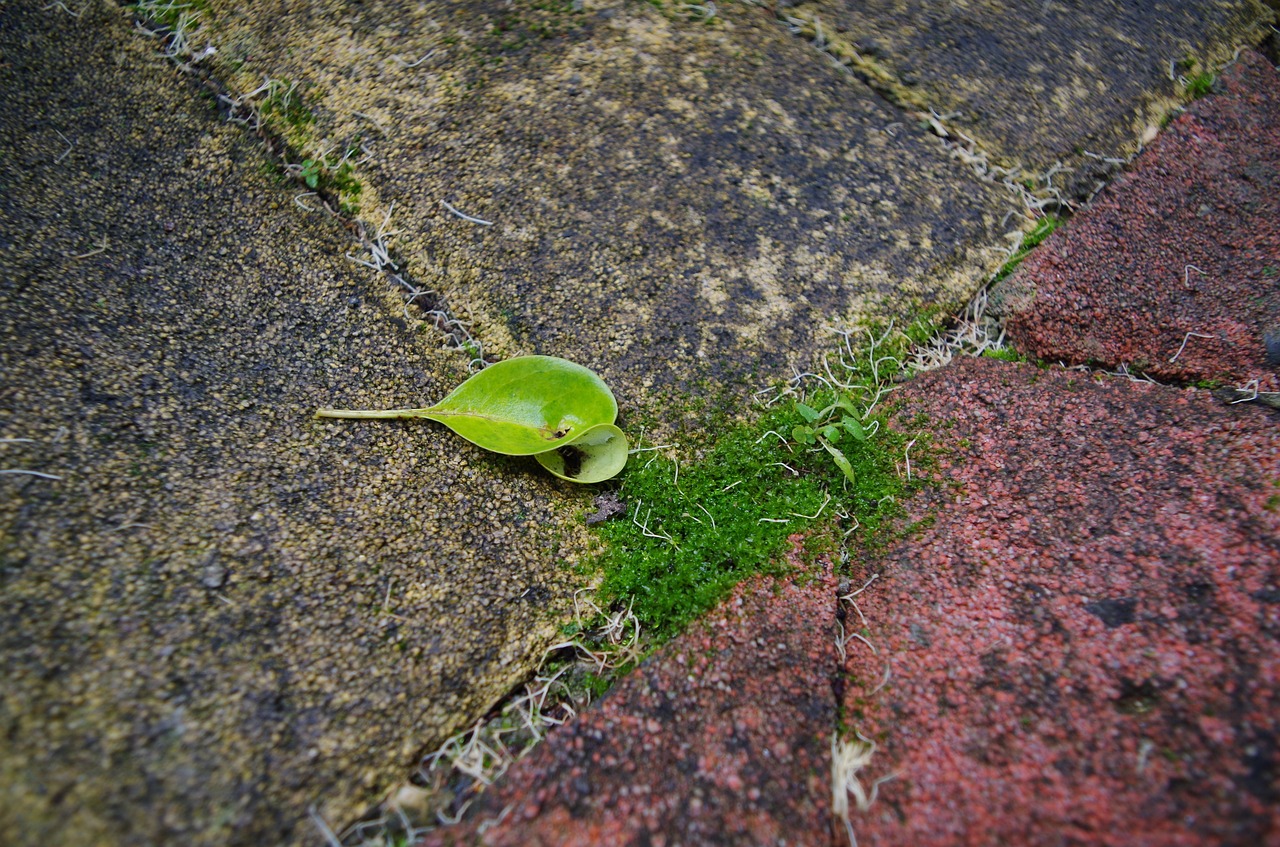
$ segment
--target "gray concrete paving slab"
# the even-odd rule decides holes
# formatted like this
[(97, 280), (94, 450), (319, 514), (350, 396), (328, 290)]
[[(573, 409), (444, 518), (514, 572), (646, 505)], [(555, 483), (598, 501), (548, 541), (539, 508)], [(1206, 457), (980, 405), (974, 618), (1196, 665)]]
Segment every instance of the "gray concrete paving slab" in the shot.
[(408, 772), (422, 750), (472, 720), (526, 675), (567, 614), (585, 546), (571, 511), (586, 494), (553, 481), (530, 460), (495, 459), (429, 422), (322, 422), (311, 418), (317, 406), (373, 406), (435, 400), (467, 375), (465, 355), (443, 350), (433, 327), (414, 320), (384, 282), (343, 258), (352, 236), (333, 220), (298, 209), (256, 140), (222, 119), (112, 4), (77, 7), (81, 18), (33, 4), (9, 4), (0, 9), (0, 463), (0, 665), (0, 839), (9, 844), (290, 844), (320, 837), (307, 819), (309, 806), (333, 821), (348, 820)]
[(1020, 178), (1044, 173), (1059, 163), (1075, 168), (1053, 181), (1071, 199), (1087, 198), (1109, 171), (1105, 158), (1125, 158), (1154, 136), (1172, 108), (1185, 99), (1188, 81), (1228, 61), (1238, 46), (1254, 44), (1266, 35), (1272, 12), (1256, 0), (1148, 0), (1144, 2), (1053, 0), (1033, 3), (1004, 0), (857, 0), (819, 0), (780, 7), (778, 14), (857, 69), (898, 102), (940, 116), (958, 150), (975, 153), (992, 164), (1025, 169)]
[[(981, 181), (949, 159), (931, 134), (756, 7), (725, 3), (709, 23), (638, 2), (573, 4), (419, 3), (386, 1), (316, 10), (312, 3), (210, 4), (205, 37), (219, 49), (210, 62), (240, 91), (254, 91), (268, 78), (295, 85), (316, 119), (294, 133), (304, 149), (367, 147), (360, 212), (376, 222), (394, 204), (395, 244), (415, 277), (436, 288), (499, 358), (516, 352), (557, 354), (591, 365), (616, 387), (624, 412), (642, 410), (664, 423), (678, 422), (689, 394), (758, 388), (829, 344), (824, 325), (955, 309), (998, 264), (1015, 199), (1004, 187)], [(444, 203), (492, 225), (470, 223), (447, 210)]]

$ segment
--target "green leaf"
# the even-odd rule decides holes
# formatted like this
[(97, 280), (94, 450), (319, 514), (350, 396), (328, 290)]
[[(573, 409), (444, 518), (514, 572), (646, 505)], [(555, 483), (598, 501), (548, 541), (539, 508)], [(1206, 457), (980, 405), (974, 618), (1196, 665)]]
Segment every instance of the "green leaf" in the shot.
[(852, 466), (843, 452), (824, 439), (819, 438), (819, 441), (824, 448), (832, 457), (835, 463), (850, 482), (856, 484), (856, 480)]
[(318, 185), (320, 170), (319, 163), (311, 159), (307, 159), (302, 164), (301, 174), (307, 186), (314, 189)]
[(533, 455), (574, 441), (588, 430), (602, 424), (612, 424), (617, 418), (617, 405), (611, 391), (595, 373), (584, 367), (560, 358), (545, 356), (527, 356), (496, 363), (474, 375), (434, 406), (426, 410), (423, 416), (443, 423), (465, 438), (486, 449), (510, 455)]
[[(538, 461), (562, 478), (583, 482), (604, 480), (621, 470), (628, 450), (625, 436), (613, 425), (617, 415), (617, 402), (604, 382), (591, 370), (563, 359), (546, 356), (526, 356), (495, 363), (471, 377), (435, 405), (425, 408), (378, 410), (318, 410), (317, 417), (368, 419), (424, 418), (443, 423), (459, 435), (484, 449), (508, 455), (539, 455), (571, 445), (582, 454), (578, 474), (566, 473), (573, 468), (573, 457)], [(599, 476), (607, 468), (615, 468), (608, 476)]]
[(568, 481), (582, 483), (596, 483), (612, 478), (622, 470), (628, 459), (629, 444), (625, 434), (613, 424), (601, 424), (589, 430), (570, 443), (553, 450), (536, 454), (535, 459), (554, 476)]
[(824, 438), (831, 442), (838, 442), (841, 432), (834, 424), (829, 424), (821, 428), (820, 432)]
[(819, 413), (809, 406), (803, 403), (797, 402), (796, 405), (796, 409), (807, 422), (812, 423), (819, 418)]
[(848, 397), (839, 396), (835, 401), (830, 408), (833, 410), (838, 407), (850, 415), (857, 416), (859, 412)]
[(845, 416), (841, 422), (843, 427), (857, 440), (861, 442), (866, 441), (868, 437), (864, 428), (856, 418)]
[(792, 438), (798, 443), (807, 445), (811, 445), (815, 443), (815, 434), (813, 429), (807, 426), (797, 425), (792, 430)]

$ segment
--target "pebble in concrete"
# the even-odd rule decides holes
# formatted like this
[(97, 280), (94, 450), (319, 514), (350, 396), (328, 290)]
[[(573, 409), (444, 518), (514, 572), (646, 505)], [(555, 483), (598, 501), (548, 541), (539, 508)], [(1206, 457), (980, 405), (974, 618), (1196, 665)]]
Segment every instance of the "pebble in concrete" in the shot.
[(334, 823), (348, 820), (408, 772), (420, 751), (483, 711), (522, 678), (555, 633), (580, 579), (561, 560), (579, 560), (584, 547), (570, 513), (578, 498), (527, 461), (492, 458), (431, 423), (315, 422), (317, 406), (410, 405), (436, 399), (467, 375), (464, 355), (448, 352), (381, 281), (342, 258), (352, 238), (332, 220), (300, 210), (253, 138), (225, 122), (113, 6), (91, 4), (80, 18), (32, 4), (8, 4), (0, 13), (0, 185), (0, 439), (0, 468), (38, 472), (0, 475), (0, 659), (5, 669), (0, 694), (0, 831), (11, 844), (289, 844), (319, 837), (307, 817), (311, 805)]

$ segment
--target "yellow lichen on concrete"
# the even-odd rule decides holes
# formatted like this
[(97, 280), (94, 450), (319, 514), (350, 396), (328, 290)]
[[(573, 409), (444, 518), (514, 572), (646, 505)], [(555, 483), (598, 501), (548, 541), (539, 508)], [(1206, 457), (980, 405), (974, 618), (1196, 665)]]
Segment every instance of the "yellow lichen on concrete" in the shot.
[[(103, 4), (72, 20), (11, 6), (0, 12), (1, 181), (21, 205), (0, 204), (7, 245), (0, 258), (7, 284), (0, 293), (1, 429), (7, 461), (46, 475), (0, 477), (0, 549), (7, 611), (0, 626), (6, 683), (0, 690), (0, 716), (10, 740), (0, 754), (0, 825), (12, 843), (301, 843), (315, 835), (306, 810), (313, 805), (334, 822), (347, 822), (415, 766), (415, 756), (475, 719), (530, 672), (569, 615), (590, 545), (575, 518), (585, 492), (565, 490), (530, 462), (488, 456), (435, 424), (318, 422), (312, 412), (325, 405), (420, 405), (439, 398), (467, 375), (465, 356), (443, 350), (433, 323), (414, 317), (384, 280), (343, 258), (353, 239), (335, 220), (303, 211), (292, 200), (297, 190), (277, 185), (257, 140), (217, 117), (114, 7)], [(53, 156), (29, 114), (44, 113), (68, 140), (65, 156)]]
[[(932, 237), (919, 213), (950, 215), (954, 226), (987, 238), (981, 204), (997, 197), (959, 176), (945, 211), (929, 199), (944, 161), (928, 139), (877, 96), (752, 8), (719, 9), (712, 27), (636, 4), (542, 6), (428, 3), (409, 6), (390, 0), (357, 9), (309, 11), (285, 2), (268, 15), (237, 5), (213, 3), (209, 36), (235, 46), (215, 58), (240, 90), (268, 77), (295, 80), (315, 107), (315, 138), (354, 138), (356, 112), (375, 117), (379, 132), (364, 135), (372, 159), (358, 169), (363, 185), (361, 216), (376, 222), (394, 204), (395, 249), (415, 281), (434, 290), (484, 343), (490, 359), (535, 352), (569, 356), (601, 370), (629, 409), (657, 413), (670, 392), (653, 388), (715, 379), (746, 392), (743, 374), (784, 376), (793, 360), (817, 353), (821, 325), (855, 294), (833, 283), (849, 261), (880, 265), (889, 278), (929, 279), (931, 262), (950, 264), (955, 247)], [(443, 203), (492, 225), (470, 223), (444, 208)], [(722, 286), (703, 297), (703, 278)]]

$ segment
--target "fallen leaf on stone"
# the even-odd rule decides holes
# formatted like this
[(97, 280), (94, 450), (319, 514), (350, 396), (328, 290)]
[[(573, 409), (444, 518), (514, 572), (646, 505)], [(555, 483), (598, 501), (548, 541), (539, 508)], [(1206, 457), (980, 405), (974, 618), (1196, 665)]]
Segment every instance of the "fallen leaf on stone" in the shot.
[(507, 455), (532, 455), (547, 470), (559, 478), (578, 483), (599, 483), (618, 474), (626, 464), (629, 447), (626, 435), (614, 425), (618, 407), (610, 390), (593, 371), (572, 362), (551, 356), (524, 356), (496, 363), (472, 376), (433, 407), (383, 410), (318, 409), (317, 417), (359, 419), (392, 419), (425, 418), (442, 423), (467, 440), (487, 450)]

